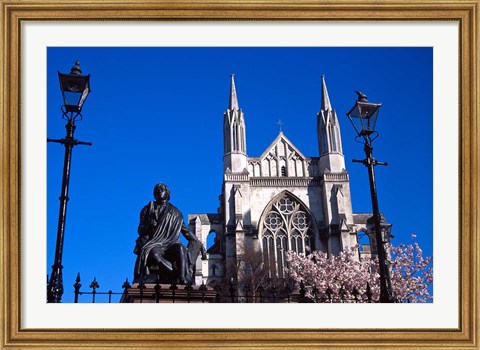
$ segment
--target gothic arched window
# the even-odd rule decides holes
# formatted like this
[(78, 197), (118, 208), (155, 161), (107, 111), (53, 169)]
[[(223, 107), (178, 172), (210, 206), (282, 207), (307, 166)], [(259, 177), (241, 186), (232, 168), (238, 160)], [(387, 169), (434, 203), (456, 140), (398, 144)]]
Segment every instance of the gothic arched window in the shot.
[(313, 221), (306, 207), (296, 199), (288, 194), (285, 193), (273, 200), (267, 208), (260, 226), (265, 267), (268, 269), (270, 277), (283, 278), (286, 265), (285, 255), (286, 251), (293, 251), (304, 254), (309, 250), (315, 249), (314, 244)]
[(207, 236), (206, 241), (205, 248), (208, 250), (212, 247), (217, 239), (215, 231), (211, 231)]

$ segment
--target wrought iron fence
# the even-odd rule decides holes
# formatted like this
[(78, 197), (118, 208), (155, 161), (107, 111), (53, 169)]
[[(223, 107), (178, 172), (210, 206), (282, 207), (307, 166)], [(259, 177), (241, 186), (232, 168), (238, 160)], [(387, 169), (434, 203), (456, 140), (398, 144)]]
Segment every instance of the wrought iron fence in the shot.
[(127, 279), (121, 287), (125, 290), (122, 292), (114, 292), (111, 290), (106, 291), (108, 292), (97, 291), (101, 287), (95, 277), (91, 283), (90, 282), (89, 288), (92, 290), (87, 292), (81, 290), (82, 285), (81, 283), (80, 273), (78, 273), (75, 281), (74, 288), (74, 303), (79, 303), (79, 296), (84, 295), (91, 295), (91, 303), (95, 303), (97, 295), (104, 295), (108, 296), (108, 303), (112, 303), (112, 297), (118, 295), (123, 295), (127, 289), (131, 287)]
[(112, 303), (112, 296), (121, 296), (120, 302), (135, 302), (174, 303), (178, 302), (187, 303), (303, 303), (375, 303), (379, 301), (373, 298), (369, 283), (361, 294), (356, 288), (347, 291), (343, 286), (335, 292), (330, 286), (323, 290), (319, 290), (316, 286), (306, 286), (302, 281), (297, 287), (291, 283), (272, 281), (254, 286), (245, 283), (241, 289), (231, 281), (227, 285), (208, 287), (204, 283), (195, 286), (191, 284), (183, 285), (172, 284), (168, 285), (158, 283), (146, 284), (141, 281), (131, 285), (127, 278), (122, 286), (123, 292), (114, 292), (110, 290), (106, 292), (99, 291), (99, 284), (95, 278), (89, 285), (90, 291), (81, 291), (80, 274), (78, 272), (74, 286), (74, 303), (78, 303), (80, 295), (91, 295), (91, 300), (82, 302), (99, 302), (96, 298), (99, 295), (107, 296), (108, 303)]

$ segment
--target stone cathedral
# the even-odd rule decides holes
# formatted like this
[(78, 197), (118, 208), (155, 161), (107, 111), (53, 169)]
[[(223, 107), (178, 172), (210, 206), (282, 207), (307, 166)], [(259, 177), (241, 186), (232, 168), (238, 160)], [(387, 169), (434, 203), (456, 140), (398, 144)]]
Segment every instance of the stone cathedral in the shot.
[[(321, 79), (320, 110), (316, 117), (317, 135), (319, 155), (304, 155), (281, 130), (278, 135), (261, 155), (252, 156), (247, 153), (246, 120), (238, 98), (233, 75), (231, 75), (230, 96), (223, 124), (224, 150), (223, 166), (224, 174), (218, 213), (188, 214), (189, 229), (208, 247), (206, 260), (197, 260), (196, 284), (204, 283), (211, 286), (233, 280), (238, 286), (252, 281), (260, 269), (271, 278), (284, 278), (285, 252), (291, 250), (302, 253), (312, 250), (319, 250), (337, 255), (341, 250), (356, 246), (361, 233), (370, 236), (369, 226), (371, 214), (356, 214), (352, 212), (349, 176), (342, 151), (341, 132), (337, 115), (330, 101), (324, 75)], [(369, 237), (366, 245), (360, 245), (359, 256), (372, 253), (375, 245), (373, 237)], [(214, 235), (213, 245), (207, 246), (208, 235)]]

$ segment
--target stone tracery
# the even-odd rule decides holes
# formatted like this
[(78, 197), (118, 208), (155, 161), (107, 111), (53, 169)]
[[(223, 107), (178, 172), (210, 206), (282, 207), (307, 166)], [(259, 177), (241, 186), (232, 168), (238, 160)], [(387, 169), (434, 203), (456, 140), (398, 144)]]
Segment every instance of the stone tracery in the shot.
[(285, 193), (275, 199), (269, 206), (263, 221), (260, 223), (264, 258), (264, 263), (269, 271), (270, 277), (284, 278), (285, 252), (292, 250), (298, 253), (306, 254), (309, 249), (314, 249), (314, 236), (312, 226), (312, 220), (308, 211), (303, 204), (288, 194)]

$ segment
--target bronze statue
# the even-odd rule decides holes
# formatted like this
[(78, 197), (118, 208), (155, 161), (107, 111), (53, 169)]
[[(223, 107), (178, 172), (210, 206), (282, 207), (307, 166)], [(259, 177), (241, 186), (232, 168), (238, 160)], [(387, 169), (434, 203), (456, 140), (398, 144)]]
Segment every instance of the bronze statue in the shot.
[[(134, 282), (138, 282), (142, 279), (144, 283), (152, 283), (157, 282), (157, 276), (160, 283), (168, 283), (187, 284), (194, 283), (195, 263), (200, 251), (202, 255), (202, 259), (206, 259), (206, 253), (205, 248), (195, 235), (185, 226), (182, 214), (176, 207), (169, 203), (170, 191), (166, 185), (159, 183), (154, 188), (155, 201), (151, 201), (141, 210), (138, 231), (139, 236), (136, 241), (134, 252), (137, 256), (134, 274)], [(180, 241), (180, 231), (189, 242), (186, 248)]]

